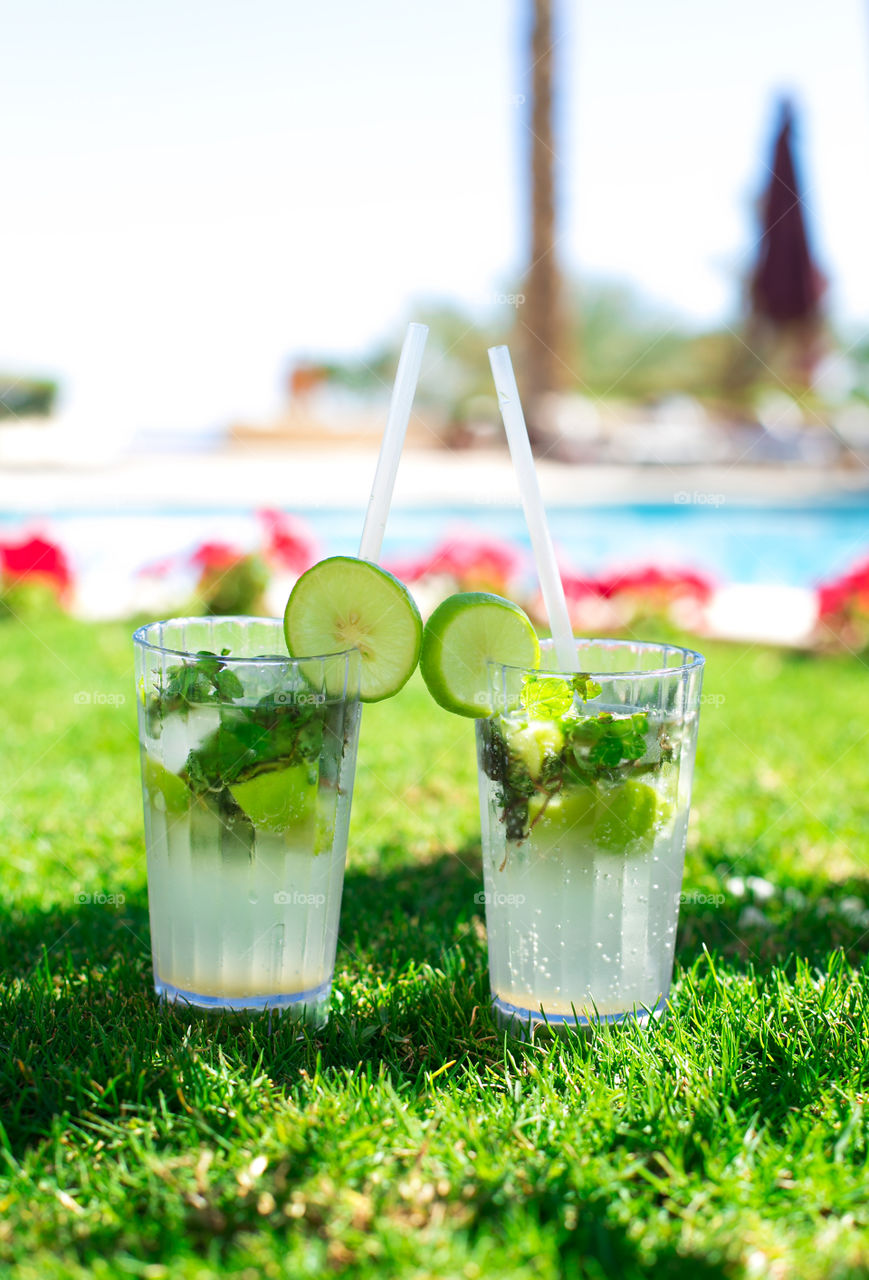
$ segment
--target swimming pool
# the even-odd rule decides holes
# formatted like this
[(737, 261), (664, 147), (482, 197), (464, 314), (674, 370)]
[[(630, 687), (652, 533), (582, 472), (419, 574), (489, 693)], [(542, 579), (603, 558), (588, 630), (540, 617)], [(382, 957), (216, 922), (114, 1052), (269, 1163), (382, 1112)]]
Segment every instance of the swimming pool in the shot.
[[(859, 557), (869, 555), (869, 498), (859, 495), (799, 504), (758, 505), (726, 500), (716, 506), (687, 503), (575, 506), (552, 506), (549, 513), (553, 538), (564, 561), (576, 571), (594, 573), (630, 565), (669, 565), (702, 570), (720, 582), (771, 583), (806, 587), (849, 568)], [(253, 509), (201, 510), (106, 511), (94, 515), (68, 512), (28, 521), (0, 513), (0, 537), (9, 538), (25, 528), (41, 528), (66, 549), (77, 573), (125, 577), (158, 560), (186, 551), (203, 541), (221, 541), (245, 547), (258, 546), (262, 528)], [(404, 559), (431, 548), (440, 538), (466, 530), (510, 541), (528, 550), (529, 544), (520, 507), (504, 506), (461, 506), (426, 509), (395, 508), (390, 515), (383, 551), (384, 560)], [(316, 508), (300, 514), (318, 541), (322, 554), (356, 554), (364, 511), (362, 507)]]

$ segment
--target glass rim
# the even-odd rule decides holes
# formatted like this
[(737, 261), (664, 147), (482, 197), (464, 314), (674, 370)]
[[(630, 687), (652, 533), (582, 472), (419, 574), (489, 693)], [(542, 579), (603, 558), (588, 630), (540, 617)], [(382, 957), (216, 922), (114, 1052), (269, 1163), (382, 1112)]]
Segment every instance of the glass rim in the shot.
[[(181, 658), (197, 658), (198, 651), (172, 648), (157, 644), (146, 638), (146, 634), (154, 628), (174, 624), (200, 623), (210, 620), (214, 622), (236, 623), (253, 622), (274, 624), (282, 629), (284, 621), (280, 618), (252, 615), (192, 615), (157, 620), (144, 624), (135, 630), (132, 637), (134, 644), (153, 652)], [(296, 664), (346, 658), (362, 652), (354, 646), (345, 649), (299, 657), (290, 655), (270, 654), (243, 657), (235, 655), (216, 655), (223, 664)]]
[[(625, 669), (601, 671), (583, 669), (582, 674), (599, 681), (629, 678), (640, 678), (681, 674), (702, 668), (705, 664), (705, 656), (692, 649), (662, 641), (639, 641), (601, 637), (577, 637), (573, 639), (576, 646), (602, 644), (619, 648), (635, 647), (641, 649), (669, 650), (682, 656), (683, 661), (674, 666), (644, 669)], [(490, 658), (487, 662), (487, 670), (508, 671), (539, 674), (551, 678), (571, 679), (578, 671), (566, 672), (501, 662)], [(540, 649), (549, 652), (555, 649), (554, 641), (550, 638), (540, 642)]]

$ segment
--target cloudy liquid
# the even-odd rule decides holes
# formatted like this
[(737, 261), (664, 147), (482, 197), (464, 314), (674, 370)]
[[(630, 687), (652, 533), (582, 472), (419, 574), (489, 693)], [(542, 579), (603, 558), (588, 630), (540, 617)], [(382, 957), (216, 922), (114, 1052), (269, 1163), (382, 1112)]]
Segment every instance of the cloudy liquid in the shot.
[(615, 1020), (635, 1014), (642, 1020), (663, 1007), (670, 988), (690, 795), (687, 784), (681, 786), (677, 766), (642, 777), (663, 801), (650, 838), (617, 851), (594, 844), (589, 827), (580, 822), (572, 830), (542, 814), (523, 840), (508, 840), (498, 798), (498, 787), (481, 771), (481, 803), (483, 862), (490, 979), (496, 1010), (524, 1021), (541, 1019), (541, 1009), (551, 1021)]
[[(152, 949), (156, 990), (169, 999), (186, 1001), (195, 1006), (233, 1009), (296, 1008), (316, 1022), (326, 1017), (335, 959), (355, 757), (355, 730), (345, 750), (343, 733), (327, 732), (318, 766), (317, 821), (278, 832), (254, 825), (243, 813), (228, 817), (192, 793), (184, 806), (168, 803), (160, 787), (144, 785), (144, 801)], [(203, 737), (202, 712), (192, 712), (187, 725), (177, 723), (146, 747), (151, 758), (173, 772)]]

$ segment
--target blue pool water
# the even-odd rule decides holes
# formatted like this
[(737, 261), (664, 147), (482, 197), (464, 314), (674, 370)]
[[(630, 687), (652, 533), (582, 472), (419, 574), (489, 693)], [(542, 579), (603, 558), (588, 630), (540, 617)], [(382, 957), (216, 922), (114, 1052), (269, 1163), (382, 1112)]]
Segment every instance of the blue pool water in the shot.
[[(758, 582), (808, 586), (850, 567), (859, 558), (869, 556), (869, 496), (861, 495), (794, 505), (759, 506), (727, 501), (718, 506), (653, 504), (552, 507), (549, 513), (553, 538), (565, 563), (578, 572), (592, 573), (642, 564), (670, 565), (703, 570), (720, 582)], [(30, 521), (0, 513), (0, 537), (9, 538), (26, 528), (42, 530), (66, 547), (78, 572), (132, 573), (147, 563), (188, 550), (204, 540), (217, 540), (253, 548), (260, 540), (260, 525), (251, 509), (229, 511), (119, 511), (88, 515), (66, 512)], [(512, 542), (526, 549), (530, 548), (520, 507), (488, 506), (427, 509), (396, 509), (390, 514), (383, 554), (386, 561), (411, 557), (432, 547), (443, 536), (469, 530)], [(314, 509), (300, 514), (317, 539), (323, 554), (356, 554), (364, 510), (360, 508)]]
[[(722, 582), (763, 582), (807, 586), (848, 568), (859, 557), (869, 555), (869, 498), (832, 505), (760, 507), (727, 503), (717, 508), (672, 504), (550, 508), (549, 519), (553, 539), (564, 560), (577, 571), (595, 572), (639, 564), (675, 565), (703, 570)], [(446, 532), (467, 527), (530, 548), (521, 509), (507, 507), (436, 512), (396, 510), (390, 516), (384, 548), (385, 555), (403, 557), (425, 549)], [(309, 521), (329, 551), (356, 553), (362, 512), (314, 512)]]

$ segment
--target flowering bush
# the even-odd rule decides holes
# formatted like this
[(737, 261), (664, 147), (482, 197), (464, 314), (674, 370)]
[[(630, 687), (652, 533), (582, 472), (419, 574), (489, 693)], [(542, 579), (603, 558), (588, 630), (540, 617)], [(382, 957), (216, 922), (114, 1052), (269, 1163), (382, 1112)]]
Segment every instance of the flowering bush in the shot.
[(601, 592), (606, 596), (625, 595), (654, 603), (660, 601), (668, 604), (677, 599), (689, 598), (704, 603), (711, 598), (713, 587), (711, 580), (694, 571), (679, 569), (660, 569), (650, 566), (613, 574), (598, 580)]
[[(226, 614), (256, 614), (264, 612), (264, 594), (268, 581), (268, 567), (260, 556), (223, 542), (203, 542), (194, 551), (168, 557), (148, 565), (138, 573), (145, 594), (155, 598), (150, 607), (163, 608), (163, 598), (170, 611), (201, 611), (211, 615)], [(191, 575), (194, 579), (193, 600), (189, 600)]]
[(212, 572), (217, 573), (229, 569), (244, 557), (245, 553), (229, 544), (217, 542), (204, 542), (190, 556), (190, 564), (205, 572)]
[(261, 614), (265, 612), (264, 594), (269, 578), (268, 567), (259, 555), (240, 552), (224, 544), (208, 543), (200, 545), (191, 562), (202, 570), (196, 586), (197, 601), (202, 605), (206, 614), (214, 615), (237, 614)]
[[(702, 629), (704, 607), (712, 597), (714, 586), (711, 580), (693, 570), (664, 569), (648, 566), (596, 577), (579, 575), (563, 570), (562, 575), (572, 624), (575, 630), (583, 632), (619, 631), (639, 625), (663, 628), (673, 625), (683, 629)], [(530, 611), (538, 622), (546, 620), (540, 595), (531, 602)]]
[[(651, 566), (598, 576), (582, 575), (561, 564), (561, 574), (573, 627), (580, 632), (619, 631), (641, 622), (695, 629), (702, 625), (703, 610), (715, 590), (712, 581), (694, 570), (662, 569)], [(528, 587), (530, 560), (513, 544), (463, 531), (446, 538), (431, 550), (408, 559), (391, 561), (386, 566), (402, 580), (414, 586), (425, 613), (451, 592), (477, 590), (494, 592), (521, 603), (536, 623), (546, 625), (547, 619), (541, 595)]]
[(302, 519), (276, 510), (264, 509), (257, 514), (263, 523), (266, 537), (263, 556), (271, 566), (298, 576), (319, 560), (320, 552), (315, 537)]
[(193, 603), (172, 599), (172, 607), (202, 609), (209, 614), (268, 614), (270, 610), (266, 592), (270, 585), (278, 590), (267, 592), (285, 601), (291, 582), (320, 558), (316, 540), (302, 519), (273, 510), (262, 510), (258, 514), (262, 527), (262, 540), (258, 549), (250, 550), (220, 541), (206, 541), (193, 550), (148, 565), (140, 574), (141, 579), (150, 581), (152, 588), (162, 582), (166, 596), (177, 595), (178, 583), (188, 584), (182, 588), (185, 595), (190, 589), (191, 574), (195, 581)]
[(818, 590), (818, 620), (816, 638), (818, 645), (824, 648), (842, 646), (858, 653), (869, 653), (869, 559), (865, 559), (849, 572), (820, 586)]
[[(271, 509), (258, 512), (261, 533), (256, 549), (214, 540), (154, 563), (141, 571), (136, 592), (137, 607), (153, 614), (194, 608), (209, 613), (274, 613), (282, 609), (295, 579), (321, 557), (316, 539), (302, 518)], [(562, 565), (562, 574), (573, 627), (579, 632), (599, 634), (652, 625), (659, 631), (668, 625), (690, 630), (702, 628), (703, 610), (713, 591), (712, 583), (697, 572), (647, 567), (596, 576), (580, 574)], [(546, 625), (545, 611), (536, 590), (530, 556), (520, 547), (470, 528), (455, 528), (433, 547), (414, 556), (389, 562), (387, 567), (412, 586), (424, 613), (453, 591), (491, 591), (522, 603), (536, 622)], [(68, 603), (72, 588), (72, 573), (61, 547), (36, 535), (18, 544), (0, 545), (0, 607), (9, 612)], [(837, 635), (852, 648), (869, 644), (869, 565), (821, 589), (826, 636)]]
[(17, 544), (0, 544), (0, 611), (15, 614), (46, 608), (55, 608), (68, 602), (73, 582), (71, 568), (61, 547), (37, 535)]
[(411, 559), (391, 561), (387, 567), (406, 583), (418, 583), (426, 579), (443, 579), (444, 595), (457, 591), (486, 591), (506, 596), (516, 592), (522, 565), (522, 556), (519, 550), (509, 543), (479, 535), (472, 530), (447, 536), (430, 551)]
[(0, 571), (5, 585), (14, 585), (26, 579), (42, 579), (53, 586), (60, 595), (66, 593), (72, 584), (72, 574), (64, 552), (59, 546), (39, 536), (34, 536), (19, 544), (0, 544)]

